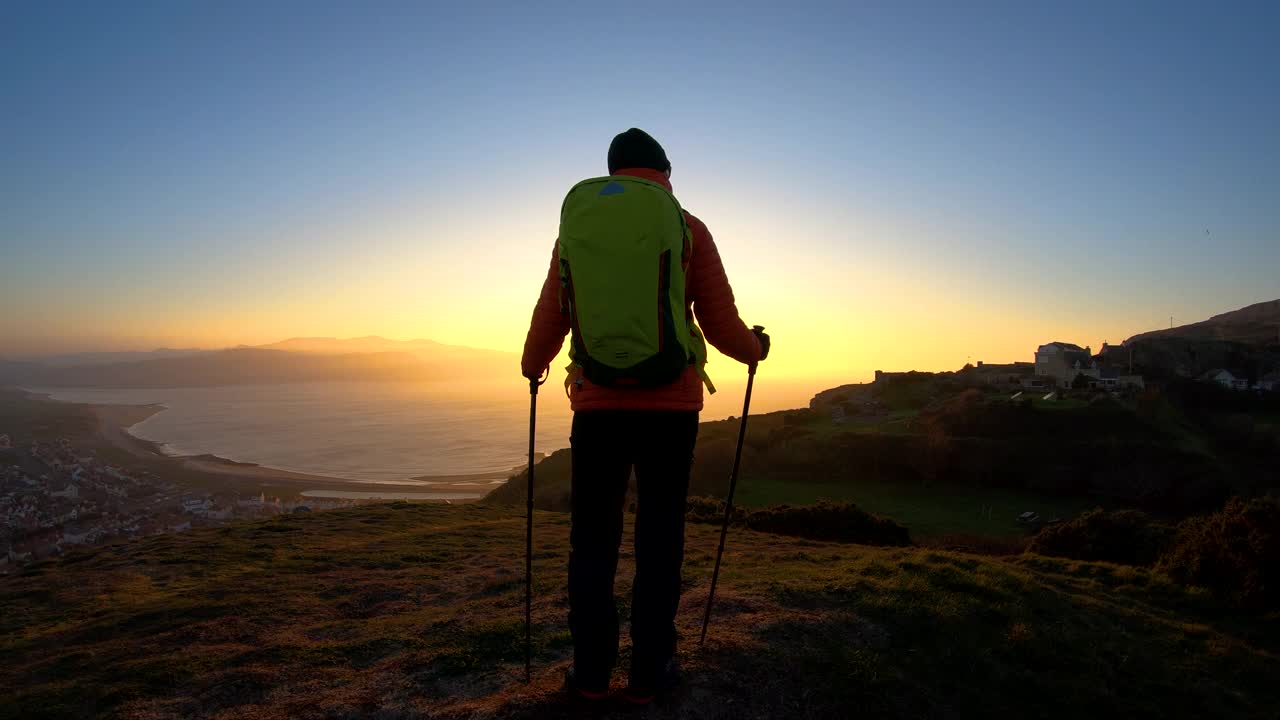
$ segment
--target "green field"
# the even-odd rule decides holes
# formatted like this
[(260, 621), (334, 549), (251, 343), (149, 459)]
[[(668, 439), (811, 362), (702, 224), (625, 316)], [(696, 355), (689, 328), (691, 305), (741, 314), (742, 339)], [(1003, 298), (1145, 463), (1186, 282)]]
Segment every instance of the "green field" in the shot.
[(1055, 517), (1070, 518), (1101, 503), (1084, 498), (1046, 496), (1022, 491), (988, 488), (964, 488), (937, 484), (926, 486), (885, 481), (855, 481), (823, 482), (744, 475), (738, 487), (735, 503), (747, 507), (761, 507), (776, 504), (802, 505), (825, 499), (852, 502), (873, 513), (894, 519), (909, 528), (914, 538), (958, 534), (1011, 538), (1026, 534), (1026, 528), (1015, 521), (1023, 511), (1034, 511), (1046, 519)]

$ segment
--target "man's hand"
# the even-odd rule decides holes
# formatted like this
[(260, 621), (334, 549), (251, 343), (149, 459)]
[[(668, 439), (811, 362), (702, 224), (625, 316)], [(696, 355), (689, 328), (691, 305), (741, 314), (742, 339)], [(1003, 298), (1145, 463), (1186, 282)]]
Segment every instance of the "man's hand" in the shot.
[(752, 327), (752, 330), (760, 344), (761, 350), (760, 361), (765, 360), (768, 356), (770, 349), (770, 336), (764, 332), (763, 326), (757, 326)]

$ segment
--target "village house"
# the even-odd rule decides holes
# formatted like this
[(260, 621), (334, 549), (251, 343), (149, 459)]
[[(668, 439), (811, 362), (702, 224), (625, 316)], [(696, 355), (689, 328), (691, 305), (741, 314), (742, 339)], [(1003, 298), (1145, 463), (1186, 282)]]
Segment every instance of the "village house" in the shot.
[(1023, 378), (1022, 386), (1031, 390), (1054, 386), (1061, 388), (1072, 388), (1079, 376), (1084, 376), (1088, 387), (1092, 389), (1118, 390), (1124, 388), (1144, 388), (1143, 378), (1139, 375), (1125, 374), (1114, 368), (1101, 366), (1092, 354), (1090, 346), (1083, 347), (1071, 343), (1053, 342), (1040, 346), (1035, 353), (1035, 375), (1031, 378)]
[(61, 530), (59, 545), (83, 545), (90, 544), (96, 541), (99, 532), (96, 528), (89, 526), (65, 525)]
[(1097, 366), (1088, 347), (1083, 348), (1074, 344), (1055, 341), (1038, 347), (1035, 353), (1035, 375), (1054, 378), (1060, 387), (1069, 387), (1076, 375), (1082, 373), (1097, 372)]
[(1105, 389), (1117, 389), (1130, 387), (1141, 389), (1146, 386), (1141, 375), (1125, 374), (1116, 369), (1103, 367), (1099, 372), (1097, 387)]
[(1276, 392), (1280, 392), (1280, 370), (1276, 370), (1263, 376), (1258, 383), (1258, 389), (1265, 391)]
[(971, 382), (993, 386), (1017, 386), (1027, 378), (1034, 375), (1034, 364), (1029, 362), (1017, 362), (1005, 364), (990, 364), (980, 360), (973, 366), (967, 366), (958, 374)]
[(229, 506), (211, 506), (202, 512), (201, 515), (206, 518), (212, 520), (228, 520), (234, 518), (234, 508)]
[(237, 498), (237, 505), (241, 507), (248, 507), (257, 508), (263, 506), (266, 502), (264, 493), (261, 493), (258, 497), (250, 496), (246, 498)]
[[(0, 571), (58, 554), (74, 546), (90, 546), (118, 538), (135, 538), (161, 533), (182, 532), (197, 526), (213, 525), (243, 517), (251, 517), (304, 507), (310, 510), (351, 505), (351, 501), (308, 500), (305, 505), (296, 500), (267, 499), (264, 493), (242, 499), (232, 492), (204, 493), (182, 492), (182, 488), (142, 473), (134, 474), (101, 462), (95, 454), (72, 446), (68, 440), (35, 441), (30, 444), (32, 472), (16, 464), (0, 464), (0, 549), (6, 567)], [(34, 471), (40, 465), (49, 472)]]
[(1203, 373), (1198, 379), (1202, 382), (1216, 383), (1226, 389), (1237, 390), (1246, 390), (1249, 388), (1247, 378), (1237, 376), (1228, 370), (1220, 368), (1216, 368)]
[(49, 497), (59, 497), (71, 500), (78, 498), (79, 494), (79, 486), (74, 482), (70, 482), (59, 491), (49, 493)]
[(1027, 390), (1043, 390), (1055, 388), (1058, 385), (1056, 379), (1050, 376), (1044, 376), (1035, 375), (1022, 378), (1020, 383), (1021, 387)]

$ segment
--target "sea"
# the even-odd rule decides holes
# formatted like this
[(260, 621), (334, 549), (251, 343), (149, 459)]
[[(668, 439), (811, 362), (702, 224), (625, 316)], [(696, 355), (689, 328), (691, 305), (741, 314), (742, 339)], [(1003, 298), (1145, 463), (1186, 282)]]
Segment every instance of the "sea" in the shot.
[[(225, 459), (367, 483), (397, 483), (426, 476), (502, 475), (527, 462), (529, 399), (527, 384), (498, 388), (482, 384), (325, 382), (164, 388), (28, 388), (61, 401), (99, 404), (162, 405), (165, 409), (128, 429), (133, 435), (159, 444), (170, 455), (212, 454)], [(549, 381), (539, 393), (535, 452), (549, 453), (569, 445), (571, 414), (562, 386)], [(731, 383), (709, 401), (703, 420), (741, 414), (742, 388)], [(761, 393), (753, 413), (805, 405), (813, 391), (807, 386), (794, 392)]]

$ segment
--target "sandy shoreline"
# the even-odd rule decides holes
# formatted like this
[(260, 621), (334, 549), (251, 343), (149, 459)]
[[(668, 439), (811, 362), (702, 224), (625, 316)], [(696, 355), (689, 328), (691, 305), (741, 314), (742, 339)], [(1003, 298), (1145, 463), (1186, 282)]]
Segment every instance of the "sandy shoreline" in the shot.
[(416, 484), (376, 483), (286, 470), (230, 460), (213, 455), (175, 456), (163, 454), (158, 443), (143, 439), (129, 433), (128, 429), (167, 408), (160, 404), (140, 405), (86, 404), (98, 421), (96, 434), (110, 445), (139, 459), (169, 461), (189, 470), (255, 484), (266, 490), (301, 492), (310, 490), (368, 494), (389, 497), (402, 493), (409, 497), (417, 497), (429, 492), (433, 495), (458, 495), (457, 501), (469, 501), (495, 487), (492, 481), (505, 480), (516, 472), (441, 476), (419, 476), (410, 479)]

